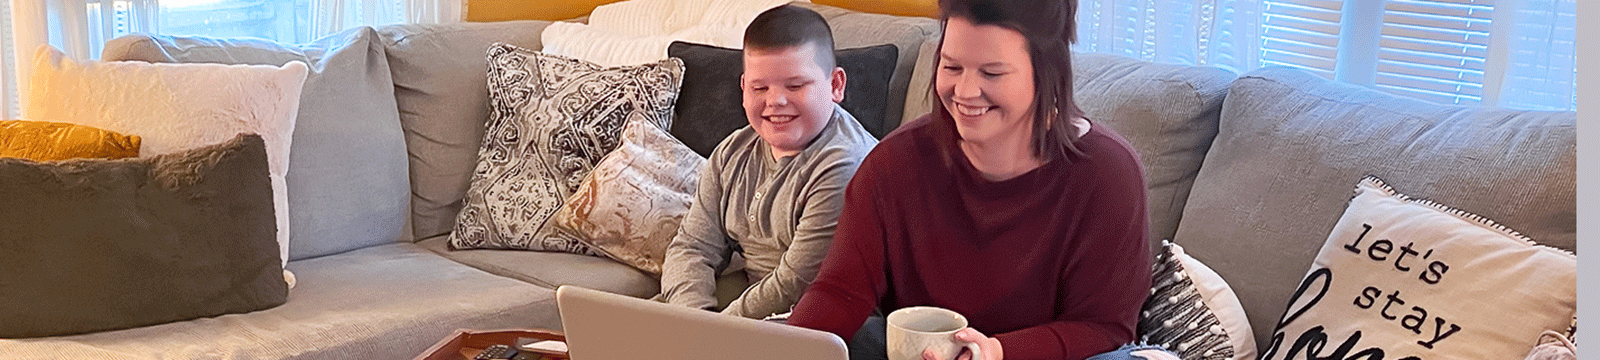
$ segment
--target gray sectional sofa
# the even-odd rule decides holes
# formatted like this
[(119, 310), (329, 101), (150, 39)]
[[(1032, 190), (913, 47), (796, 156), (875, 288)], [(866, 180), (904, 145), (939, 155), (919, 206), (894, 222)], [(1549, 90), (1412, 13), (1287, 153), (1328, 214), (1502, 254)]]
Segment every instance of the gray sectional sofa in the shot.
[[(494, 250), (448, 251), (446, 242), (472, 170), (487, 117), (484, 50), (494, 41), (540, 49), (539, 33), (549, 22), (516, 21), (356, 28), (311, 44), (287, 45), (250, 40), (130, 36), (109, 42), (104, 59), (164, 62), (281, 63), (295, 59), (312, 64), (294, 137), (289, 180), (293, 233), (289, 268), (299, 277), (285, 305), (263, 311), (74, 336), (0, 340), (2, 359), (382, 359), (411, 358), (457, 329), (560, 328), (553, 288), (566, 283), (644, 298), (659, 292), (656, 278), (609, 259), (573, 254)], [(1261, 345), (1363, 175), (1377, 175), (1402, 191), (1484, 215), (1549, 245), (1575, 251), (1575, 112), (1531, 112), (1439, 106), (1328, 81), (1298, 70), (1271, 68), (1238, 75), (1216, 68), (1149, 63), (1110, 55), (1079, 54), (1074, 58), (1076, 98), (1092, 119), (1121, 133), (1138, 149), (1146, 168), (1153, 249), (1163, 239), (1172, 239), (1228, 280), (1244, 305)], [(893, 43), (901, 50), (888, 98), (905, 103), (890, 115), (890, 125), (928, 112), (927, 93), (939, 25), (935, 19), (878, 15), (808, 4), (830, 20), (841, 48)]]

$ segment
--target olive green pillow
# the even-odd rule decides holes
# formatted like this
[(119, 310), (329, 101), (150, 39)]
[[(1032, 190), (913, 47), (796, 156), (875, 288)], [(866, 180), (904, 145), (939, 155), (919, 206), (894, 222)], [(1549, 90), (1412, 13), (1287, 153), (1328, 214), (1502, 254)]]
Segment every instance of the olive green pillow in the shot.
[(242, 134), (224, 143), (153, 157), (114, 160), (80, 159), (44, 163), (14, 158), (0, 158), (0, 235), (0, 311), (0, 338), (52, 336), (111, 330), (265, 309), (285, 303), (288, 291), (279, 257), (266, 149), (261, 136)]

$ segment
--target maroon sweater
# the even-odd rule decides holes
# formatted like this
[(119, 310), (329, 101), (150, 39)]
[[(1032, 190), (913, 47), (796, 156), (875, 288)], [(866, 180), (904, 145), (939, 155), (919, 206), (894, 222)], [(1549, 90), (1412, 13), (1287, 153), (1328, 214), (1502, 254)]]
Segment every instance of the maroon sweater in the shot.
[(972, 327), (1001, 341), (1006, 359), (1083, 359), (1133, 341), (1138, 314), (1150, 288), (1145, 190), (1139, 159), (1129, 144), (1117, 134), (1096, 123), (1076, 144), (1085, 155), (1055, 160), (1015, 178), (997, 182), (985, 180), (958, 149), (953, 125), (924, 116), (883, 139), (864, 161), (846, 191), (846, 199), (832, 246), (819, 274), (795, 308), (789, 324), (832, 332), (849, 340), (876, 307), (889, 311), (903, 307), (924, 305), (948, 308), (967, 316)]

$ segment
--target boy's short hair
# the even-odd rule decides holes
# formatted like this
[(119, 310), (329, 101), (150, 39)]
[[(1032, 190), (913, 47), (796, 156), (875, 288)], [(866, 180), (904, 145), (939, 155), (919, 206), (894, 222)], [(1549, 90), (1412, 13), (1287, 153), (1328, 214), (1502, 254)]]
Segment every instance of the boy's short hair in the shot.
[(829, 71), (835, 67), (837, 62), (834, 52), (834, 42), (830, 26), (821, 15), (809, 9), (797, 6), (785, 4), (762, 12), (749, 24), (744, 34), (743, 43), (745, 49), (754, 49), (769, 50), (795, 47), (807, 44), (814, 44), (817, 48), (817, 62), (824, 71)]

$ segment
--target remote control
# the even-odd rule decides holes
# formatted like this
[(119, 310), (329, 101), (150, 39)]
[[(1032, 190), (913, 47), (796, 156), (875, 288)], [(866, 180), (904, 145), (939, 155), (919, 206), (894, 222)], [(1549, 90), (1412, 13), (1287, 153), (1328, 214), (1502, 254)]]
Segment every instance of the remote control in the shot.
[(509, 346), (501, 344), (497, 344), (486, 348), (475, 357), (474, 360), (503, 360), (512, 359), (518, 354), (517, 350)]

